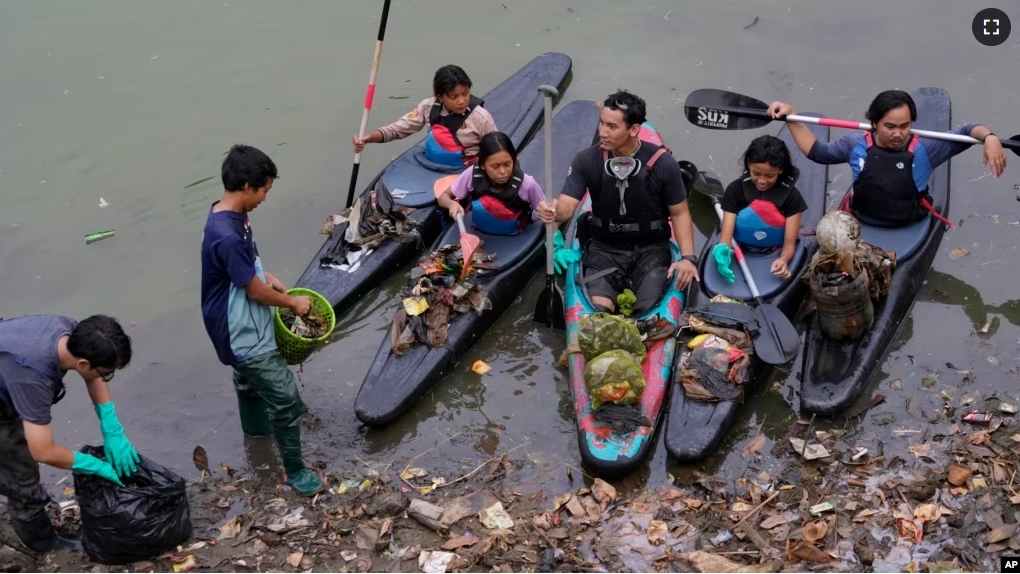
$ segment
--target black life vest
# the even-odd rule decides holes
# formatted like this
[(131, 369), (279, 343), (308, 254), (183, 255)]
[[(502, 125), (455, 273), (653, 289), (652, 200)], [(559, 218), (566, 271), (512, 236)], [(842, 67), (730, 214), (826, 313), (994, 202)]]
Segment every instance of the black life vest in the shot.
[(483, 196), (488, 195), (494, 196), (510, 210), (522, 214), (526, 209), (530, 215), (531, 205), (519, 196), (520, 189), (525, 175), (518, 162), (517, 162), (510, 178), (504, 188), (497, 190), (493, 188), (488, 176), (480, 165), (473, 166), (472, 193), (472, 200), (479, 199)]
[(668, 209), (663, 203), (661, 189), (653, 189), (648, 180), (651, 170), (662, 155), (670, 153), (667, 148), (644, 141), (633, 158), (640, 163), (627, 180), (628, 184), (624, 194), (625, 215), (621, 215), (621, 200), (617, 185), (618, 179), (608, 171), (609, 153), (603, 150), (601, 156), (601, 175), (597, 190), (590, 190), (592, 203), (590, 225), (590, 236), (594, 239), (611, 243), (626, 243), (649, 244), (669, 240), (671, 232), (668, 220)]
[(473, 95), (469, 97), (469, 103), (467, 108), (464, 113), (459, 114), (447, 113), (444, 117), (441, 113), (445, 107), (437, 98), (430, 109), (428, 118), (430, 127), (434, 130), (437, 126), (441, 126), (447, 129), (457, 144), (463, 147), (457, 135), (458, 132), (472, 112), (479, 106), (484, 107), (484, 101)]
[(493, 188), (488, 177), (482, 168), (476, 164), (473, 169), (472, 193), (470, 197), (471, 210), (473, 214), (472, 224), (483, 232), (493, 235), (518, 235), (532, 220), (532, 209), (530, 203), (521, 198), (519, 194), (525, 175), (519, 164), (516, 164), (510, 178), (504, 188), (498, 190)]
[(859, 217), (863, 223), (880, 227), (899, 227), (912, 224), (927, 215), (930, 210), (924, 203), (925, 199), (930, 206), (930, 197), (926, 189), (918, 190), (914, 181), (913, 171), (914, 151), (921, 137), (915, 134), (903, 150), (890, 150), (874, 145), (872, 132), (865, 132), (867, 155), (863, 168), (854, 183), (849, 207), (854, 215)]

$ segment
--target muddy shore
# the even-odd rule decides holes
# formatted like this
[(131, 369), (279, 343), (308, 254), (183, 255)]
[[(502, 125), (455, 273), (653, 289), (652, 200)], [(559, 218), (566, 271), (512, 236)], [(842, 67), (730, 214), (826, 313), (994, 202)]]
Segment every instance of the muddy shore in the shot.
[[(800, 420), (769, 450), (790, 462), (777, 476), (756, 468), (767, 440), (756, 437), (740, 453), (749, 462), (744, 476), (729, 482), (694, 472), (663, 486), (625, 490), (564, 464), (563, 470), (575, 488), (562, 492), (521, 492), (517, 478), (532, 462), (513, 450), (501, 453), (458, 475), (429, 467), (427, 451), (408, 461), (383, 465), (361, 462), (347, 473), (335, 473), (319, 462), (330, 489), (314, 498), (302, 499), (273, 479), (249, 478), (224, 465), (214, 466), (210, 476), (188, 478), (194, 537), (171, 552), (124, 566), (98, 565), (82, 554), (53, 553), (34, 557), (9, 545), (0, 551), (0, 570), (56, 572), (318, 571), (345, 572), (395, 571), (582, 572), (649, 571), (675, 572), (886, 571), (997, 571), (998, 556), (1020, 553), (1020, 486), (1015, 479), (1020, 458), (1020, 427), (1010, 414), (990, 412), (979, 421), (947, 400), (940, 425), (894, 433), (902, 445), (865, 444), (837, 429), (821, 430), (812, 421)], [(64, 535), (75, 535), (80, 527), (73, 489), (58, 485), (52, 517)], [(906, 446), (909, 457), (883, 455)], [(3, 524), (5, 542), (12, 543), (8, 524)]]

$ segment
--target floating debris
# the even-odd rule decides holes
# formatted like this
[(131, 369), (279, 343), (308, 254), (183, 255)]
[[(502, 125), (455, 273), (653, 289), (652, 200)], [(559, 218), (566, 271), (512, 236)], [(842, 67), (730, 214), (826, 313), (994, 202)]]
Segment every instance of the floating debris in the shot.
[(115, 230), (108, 230), (106, 231), (96, 232), (85, 235), (85, 241), (87, 245), (115, 236)]

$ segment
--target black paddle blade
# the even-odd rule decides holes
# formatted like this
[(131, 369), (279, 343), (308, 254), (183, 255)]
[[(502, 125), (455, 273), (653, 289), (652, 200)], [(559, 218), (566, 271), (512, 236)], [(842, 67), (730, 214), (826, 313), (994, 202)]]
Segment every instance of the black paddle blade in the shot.
[(769, 304), (762, 304), (752, 308), (752, 315), (759, 325), (758, 333), (753, 341), (755, 354), (766, 363), (774, 365), (781, 365), (790, 362), (797, 356), (800, 346), (800, 337), (790, 320), (776, 306)]
[(774, 120), (767, 115), (768, 104), (741, 94), (715, 89), (699, 89), (689, 94), (685, 101), (684, 111), (689, 122), (702, 128), (721, 130), (735, 130), (756, 129), (767, 125)]
[(534, 314), (533, 321), (551, 328), (561, 331), (566, 331), (564, 297), (562, 291), (559, 286), (554, 284), (545, 288), (538, 298)]
[(727, 326), (734, 324), (748, 324), (755, 320), (750, 307), (741, 303), (719, 302), (713, 302), (709, 301), (692, 310), (690, 314), (716, 322), (721, 320), (727, 322)]
[(1007, 140), (1002, 140), (1002, 146), (1009, 149), (1016, 155), (1020, 156), (1020, 134), (1018, 134), (1013, 136)]
[(724, 187), (716, 174), (708, 171), (699, 171), (690, 161), (682, 160), (678, 162), (682, 172), (682, 177), (686, 188), (719, 200), (724, 196), (725, 191)]

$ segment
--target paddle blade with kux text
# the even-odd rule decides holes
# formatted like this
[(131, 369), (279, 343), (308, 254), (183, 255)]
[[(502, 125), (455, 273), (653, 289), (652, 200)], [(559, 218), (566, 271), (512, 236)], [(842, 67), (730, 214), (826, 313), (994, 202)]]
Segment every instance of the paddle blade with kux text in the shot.
[(767, 115), (768, 104), (741, 94), (715, 89), (699, 89), (689, 94), (685, 101), (684, 112), (689, 122), (702, 128), (720, 130), (737, 130), (756, 129), (767, 125), (774, 120)]

